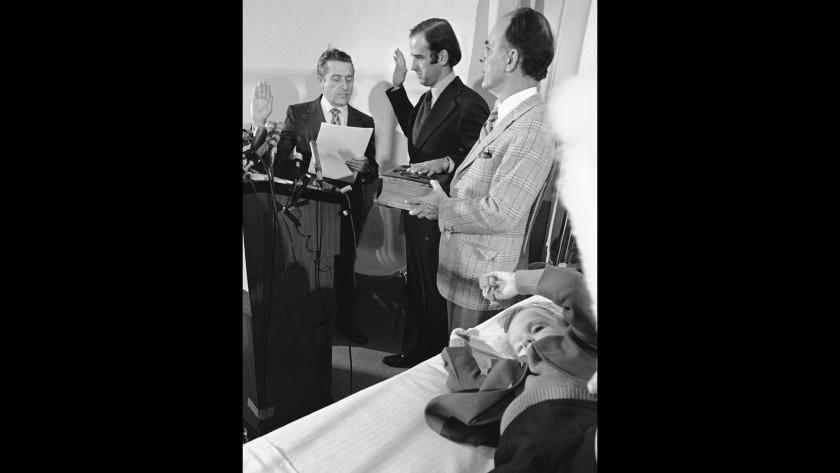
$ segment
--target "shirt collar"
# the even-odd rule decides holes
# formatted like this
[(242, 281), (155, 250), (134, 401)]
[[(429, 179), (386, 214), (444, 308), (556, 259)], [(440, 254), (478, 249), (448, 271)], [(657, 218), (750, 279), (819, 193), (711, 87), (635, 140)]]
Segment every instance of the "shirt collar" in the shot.
[(496, 106), (498, 110), (497, 124), (499, 122), (510, 112), (529, 97), (538, 93), (536, 87), (529, 87), (510, 96), (501, 103), (497, 101)]
[(330, 123), (332, 120), (332, 113), (329, 111), (333, 108), (337, 108), (341, 111), (340, 118), (341, 124), (345, 126), (347, 125), (348, 111), (348, 106), (346, 105), (340, 107), (336, 107), (332, 105), (327, 101), (326, 97), (322, 95), (320, 103), (326, 123)]
[(439, 80), (436, 84), (431, 87), (432, 101), (432, 106), (441, 95), (441, 94), (446, 88), (456, 77), (454, 72), (450, 71), (448, 75)]

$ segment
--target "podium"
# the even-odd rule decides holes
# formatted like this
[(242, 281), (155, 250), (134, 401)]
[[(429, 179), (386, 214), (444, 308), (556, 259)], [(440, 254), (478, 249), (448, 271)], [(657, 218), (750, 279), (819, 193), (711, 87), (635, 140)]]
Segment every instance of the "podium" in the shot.
[(259, 436), (331, 403), (331, 352), (332, 339), (330, 323), (335, 317), (336, 309), (334, 260), (340, 252), (340, 215), (344, 197), (336, 192), (305, 188), (293, 207), (285, 208), (291, 199), (292, 185), (273, 182), (278, 213), (274, 213), (269, 181), (244, 181), (242, 189), (243, 233), (250, 315), (243, 310), (243, 419)]

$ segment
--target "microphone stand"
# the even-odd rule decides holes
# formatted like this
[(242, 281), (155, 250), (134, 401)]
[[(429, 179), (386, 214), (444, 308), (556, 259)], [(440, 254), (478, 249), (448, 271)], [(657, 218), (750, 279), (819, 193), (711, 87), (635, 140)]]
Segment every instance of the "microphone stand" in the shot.
[(318, 151), (317, 143), (314, 139), (309, 141), (312, 153), (312, 156), (315, 161), (314, 167), (316, 172), (316, 179), (318, 188), (323, 190), (323, 177), (321, 164)]

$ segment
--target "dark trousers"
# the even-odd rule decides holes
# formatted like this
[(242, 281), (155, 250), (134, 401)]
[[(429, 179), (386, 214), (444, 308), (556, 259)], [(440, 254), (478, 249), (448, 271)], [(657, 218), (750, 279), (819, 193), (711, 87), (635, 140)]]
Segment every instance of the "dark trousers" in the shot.
[(438, 266), (440, 234), (437, 221), (409, 216), (407, 211), (402, 211), (402, 216), (406, 247), (408, 309), (406, 316), (406, 327), (403, 344), (403, 352), (415, 354), (423, 359), (439, 354), (448, 343), (447, 314), (446, 302), (437, 289), (436, 279)]
[(448, 320), (448, 325), (450, 332), (456, 328), (468, 329), (476, 326), (491, 318), (504, 309), (499, 309), (483, 311), (465, 308), (447, 300)]

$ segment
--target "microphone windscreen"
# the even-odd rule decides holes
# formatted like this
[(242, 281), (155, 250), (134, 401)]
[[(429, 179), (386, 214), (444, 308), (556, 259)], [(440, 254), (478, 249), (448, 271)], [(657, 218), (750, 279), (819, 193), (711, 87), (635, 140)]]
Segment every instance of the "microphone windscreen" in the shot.
[(316, 170), (321, 170), (321, 162), (320, 162), (317, 144), (318, 143), (314, 140), (310, 140), (309, 144), (311, 148), (312, 156), (315, 162), (314, 165)]

